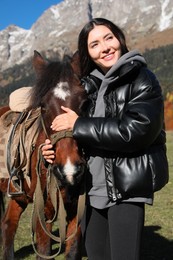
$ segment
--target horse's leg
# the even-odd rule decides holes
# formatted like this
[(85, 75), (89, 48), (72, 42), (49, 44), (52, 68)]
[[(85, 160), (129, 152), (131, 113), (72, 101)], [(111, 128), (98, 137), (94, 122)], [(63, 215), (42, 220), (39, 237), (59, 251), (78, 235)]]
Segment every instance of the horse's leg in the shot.
[[(41, 226), (41, 225), (39, 221), (37, 221), (36, 229), (36, 233), (37, 251), (42, 255), (51, 255), (52, 251), (51, 248), (51, 239), (44, 231)], [(50, 200), (50, 198), (48, 198), (46, 202), (44, 211), (45, 215), (45, 218), (50, 220), (53, 218), (54, 214), (54, 209)], [(51, 223), (47, 223), (46, 226), (47, 230), (50, 232), (52, 232), (52, 225)], [(45, 259), (38, 255), (37, 256), (37, 260), (40, 260)]]
[[(42, 260), (46, 258), (40, 256), (44, 255), (42, 256), (47, 256), (51, 255), (51, 240), (43, 230), (39, 222), (37, 222), (36, 231), (36, 236), (37, 252), (41, 255), (37, 255), (36, 259), (38, 260)], [(47, 224), (47, 230), (51, 231), (52, 229), (52, 224)]]
[[(81, 260), (82, 258), (82, 239), (81, 230), (80, 226), (78, 226), (77, 231), (75, 235), (75, 236), (70, 239), (66, 241), (65, 250), (65, 252), (66, 260)], [(76, 217), (69, 221), (69, 222), (67, 226), (67, 238), (71, 236), (75, 232), (76, 228)]]
[(8, 203), (7, 208), (3, 217), (2, 220), (1, 226), (2, 230), (2, 234), (3, 254), (3, 260), (13, 260), (14, 258), (14, 239), (18, 225), (20, 217), (22, 213), (25, 209), (27, 205), (27, 204), (20, 203), (20, 204), (15, 200), (10, 199)]
[[(65, 252), (66, 260), (81, 260), (82, 258), (82, 242), (81, 244), (82, 239), (80, 227), (79, 226), (76, 234), (73, 238), (66, 242), (66, 247)], [(68, 229), (71, 229), (70, 225), (68, 225)], [(69, 232), (69, 236), (71, 233), (72, 232)]]

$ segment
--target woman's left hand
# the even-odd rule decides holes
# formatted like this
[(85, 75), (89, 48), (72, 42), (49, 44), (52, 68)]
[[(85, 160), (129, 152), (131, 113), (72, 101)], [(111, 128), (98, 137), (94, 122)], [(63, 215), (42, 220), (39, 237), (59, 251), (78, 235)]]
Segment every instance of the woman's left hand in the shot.
[(55, 118), (53, 121), (51, 126), (52, 130), (56, 131), (67, 130), (65, 129), (72, 130), (76, 121), (78, 117), (78, 115), (72, 110), (66, 107), (61, 106), (62, 110), (66, 112), (66, 113), (61, 114), (56, 117)]

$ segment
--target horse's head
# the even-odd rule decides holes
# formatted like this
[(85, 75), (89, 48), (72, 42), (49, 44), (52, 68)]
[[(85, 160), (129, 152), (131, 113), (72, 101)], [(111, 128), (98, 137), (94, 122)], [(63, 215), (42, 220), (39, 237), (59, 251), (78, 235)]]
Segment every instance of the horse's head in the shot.
[(50, 126), (54, 117), (64, 112), (61, 109), (61, 105), (68, 107), (75, 111), (80, 115), (83, 102), (86, 100), (86, 94), (84, 89), (81, 84), (80, 77), (80, 71), (78, 59), (78, 55), (76, 54), (71, 58), (66, 56), (61, 60), (51, 62), (45, 61), (39, 53), (35, 51), (34, 54), (33, 63), (36, 73), (37, 79), (37, 83), (32, 92), (31, 97), (31, 108), (41, 107), (44, 127), (47, 137), (53, 141), (56, 157), (52, 167), (53, 172), (57, 177), (61, 184), (66, 183), (72, 185), (79, 183), (83, 175), (85, 165), (82, 153), (76, 141), (73, 137), (71, 132), (60, 132), (56, 133), (51, 130)]

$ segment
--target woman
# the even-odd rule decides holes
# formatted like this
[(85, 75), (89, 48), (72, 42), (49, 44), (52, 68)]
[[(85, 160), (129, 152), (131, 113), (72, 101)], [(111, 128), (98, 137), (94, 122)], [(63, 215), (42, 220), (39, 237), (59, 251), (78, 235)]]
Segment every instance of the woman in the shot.
[[(84, 147), (88, 159), (87, 190), (86, 212), (82, 224), (82, 229), (87, 253), (89, 260), (136, 260), (140, 259), (141, 240), (144, 223), (144, 203), (153, 204), (153, 192), (160, 189), (168, 182), (168, 168), (166, 155), (164, 123), (163, 100), (161, 89), (155, 76), (148, 69), (145, 60), (141, 54), (136, 51), (128, 51), (124, 35), (120, 28), (107, 19), (97, 18), (87, 23), (79, 34), (78, 47), (84, 86), (88, 94), (88, 102), (86, 107), (87, 117), (80, 117), (73, 111), (63, 106), (64, 114), (57, 116), (52, 123), (52, 129), (58, 131), (66, 129), (72, 129), (74, 138)], [(53, 163), (54, 155), (50, 141), (46, 140), (46, 144), (42, 150), (44, 157), (49, 163)]]

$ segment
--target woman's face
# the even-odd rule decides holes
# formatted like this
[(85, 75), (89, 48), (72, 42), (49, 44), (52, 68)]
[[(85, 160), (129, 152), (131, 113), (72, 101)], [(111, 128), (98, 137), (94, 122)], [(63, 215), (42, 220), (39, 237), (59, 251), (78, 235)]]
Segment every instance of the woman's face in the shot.
[(88, 36), (88, 51), (91, 58), (101, 69), (105, 74), (116, 62), (117, 62), (121, 55), (121, 48), (120, 43), (114, 35), (110, 29), (103, 25), (96, 25), (90, 32)]

